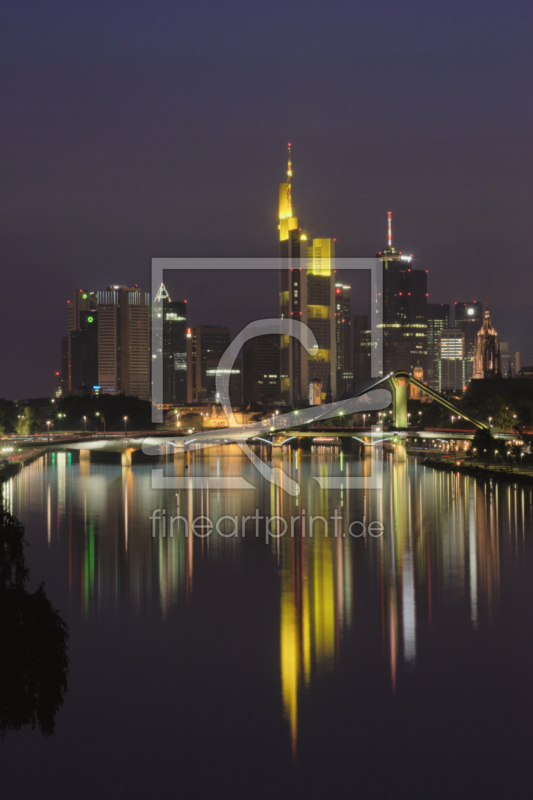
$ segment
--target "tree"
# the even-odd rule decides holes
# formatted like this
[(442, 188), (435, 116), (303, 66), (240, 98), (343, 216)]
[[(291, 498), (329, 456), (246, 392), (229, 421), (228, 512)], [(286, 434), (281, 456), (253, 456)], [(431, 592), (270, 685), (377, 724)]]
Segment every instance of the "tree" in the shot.
[(7, 432), (9, 433), (14, 431), (14, 423), (16, 419), (17, 413), (16, 405), (11, 401), (0, 398), (0, 432), (3, 433)]
[(20, 522), (0, 506), (0, 653), (0, 736), (4, 737), (8, 730), (17, 730), (26, 724), (37, 724), (44, 735), (51, 735), (54, 730), (55, 715), (63, 703), (67, 688), (68, 657), (67, 653), (68, 627), (47, 598), (43, 583), (32, 593), (28, 592), (25, 585), (29, 576), (24, 557), (24, 529)]
[(28, 435), (42, 429), (43, 424), (42, 417), (39, 410), (30, 406), (23, 407), (25, 408), (20, 409), (14, 424), (15, 433), (22, 435)]
[(472, 452), (476, 451), (478, 457), (487, 459), (493, 455), (496, 448), (496, 442), (488, 429), (477, 430), (472, 441)]

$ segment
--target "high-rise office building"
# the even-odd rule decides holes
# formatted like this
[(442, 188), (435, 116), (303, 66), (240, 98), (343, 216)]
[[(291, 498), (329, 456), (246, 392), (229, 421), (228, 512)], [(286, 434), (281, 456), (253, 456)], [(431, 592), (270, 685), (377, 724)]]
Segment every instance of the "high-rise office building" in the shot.
[(269, 334), (256, 337), (245, 342), (243, 349), (243, 400), (245, 407), (252, 402), (256, 403), (269, 404), (279, 402), (281, 398), (280, 371), (280, 335)]
[(353, 389), (357, 391), (364, 387), (370, 381), (371, 375), (371, 331), (368, 326), (368, 316), (363, 314), (353, 315)]
[(353, 376), (351, 352), (351, 287), (340, 283), (335, 283), (335, 307), (336, 341), (337, 381), (337, 393), (339, 397), (352, 390), (353, 382)]
[(318, 353), (308, 355), (308, 376), (310, 380), (315, 379), (322, 382), (323, 401), (330, 393), (333, 397), (337, 397), (337, 376), (335, 306), (335, 243), (333, 239), (314, 239), (307, 249), (307, 325), (315, 336), (318, 346)]
[(69, 391), (74, 391), (72, 370), (73, 366), (72, 349), (73, 333), (83, 329), (83, 321), (92, 316), (97, 319), (98, 379), (96, 384), (101, 392), (126, 394), (149, 400), (151, 395), (150, 386), (150, 304), (149, 295), (138, 288), (113, 285), (103, 291), (93, 292), (82, 290), (76, 291), (68, 306), (68, 375)]
[[(229, 371), (229, 391), (231, 406), (235, 408), (242, 405), (243, 399), (243, 389), (242, 360), (237, 357)], [(206, 400), (211, 401), (217, 401), (221, 400), (217, 387), (217, 375), (227, 373), (227, 371), (219, 366), (219, 359), (208, 359), (206, 363), (205, 381), (206, 389)]]
[(426, 373), (427, 365), (427, 271), (412, 269), (412, 257), (401, 252), (392, 246), (391, 212), (388, 212), (388, 247), (377, 254), (383, 265), (383, 374), (400, 370), (412, 371), (416, 365), (420, 365)]
[(483, 306), (481, 302), (475, 301), (471, 302), (455, 302), (455, 327), (460, 329), (464, 332), (465, 348), (465, 382), (468, 386), (473, 376), (473, 364), (476, 336), (483, 322)]
[(463, 392), (465, 386), (465, 362), (464, 357), (465, 349), (463, 332), (456, 328), (442, 329), (440, 341), (441, 361), (441, 391)]
[(184, 404), (187, 400), (187, 332), (186, 321), (187, 305), (186, 301), (172, 301), (165, 286), (162, 283), (154, 302), (156, 313), (162, 313), (162, 327), (163, 391), (163, 404)]
[[(187, 342), (187, 402), (214, 400), (218, 399), (216, 395), (216, 372), (220, 359), (230, 344), (230, 332), (229, 328), (218, 326), (198, 326), (193, 329), (188, 329), (186, 334)], [(235, 365), (234, 369), (239, 371), (241, 373), (240, 367)]]
[(95, 293), (80, 289), (79, 291), (73, 293), (72, 300), (67, 301), (68, 306), (67, 311), (68, 324), (67, 331), (67, 349), (68, 371), (68, 394), (73, 390), (72, 381), (72, 366), (71, 339), (70, 335), (72, 332), (80, 329), (81, 321), (80, 313), (96, 309), (96, 300)]
[(90, 393), (98, 383), (98, 311), (81, 311), (79, 315), (79, 328), (70, 333), (71, 353), (71, 376), (72, 392)]
[(294, 336), (285, 335), (281, 337), (280, 364), (282, 397), (286, 403), (308, 402), (308, 379), (317, 379), (322, 383), (324, 400), (327, 394), (337, 395), (337, 374), (335, 308), (335, 240), (328, 238), (318, 238), (310, 241), (305, 233), (300, 230), (292, 209), (292, 168), (289, 145), (287, 180), (279, 184), (280, 283), (280, 318), (303, 323), (310, 328), (316, 339), (318, 348), (316, 353), (309, 354)]
[(64, 396), (68, 395), (70, 390), (69, 387), (69, 336), (61, 336), (61, 360), (60, 381), (61, 395)]
[(520, 353), (517, 351), (513, 352), (509, 351), (508, 342), (500, 342), (500, 359), (501, 373), (504, 378), (509, 377), (516, 378), (521, 368), (520, 359)]
[(441, 367), (441, 358), (440, 345), (442, 330), (450, 328), (450, 308), (449, 304), (427, 304), (427, 380), (429, 387), (439, 392), (442, 390)]
[(491, 324), (489, 308), (487, 301), (484, 316), (484, 320), (481, 329), (477, 332), (474, 352), (473, 373), (473, 379), (484, 379), (497, 378), (501, 377), (500, 347), (498, 334)]

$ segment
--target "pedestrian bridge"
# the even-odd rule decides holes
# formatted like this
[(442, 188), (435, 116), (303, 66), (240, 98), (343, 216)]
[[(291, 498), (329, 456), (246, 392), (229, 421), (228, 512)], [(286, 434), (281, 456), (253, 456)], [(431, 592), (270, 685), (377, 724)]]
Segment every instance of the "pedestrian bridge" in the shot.
[[(133, 433), (129, 435), (110, 434), (104, 437), (76, 436), (52, 440), (39, 444), (53, 451), (80, 451), (80, 459), (90, 459), (90, 452), (113, 452), (121, 454), (121, 463), (125, 466), (131, 465), (131, 454), (140, 449), (144, 454), (153, 456), (174, 455), (232, 443), (251, 444), (264, 444), (270, 447), (280, 447), (291, 442), (291, 446), (305, 445), (306, 440), (318, 439), (327, 445), (327, 439), (340, 440), (351, 438), (368, 447), (383, 441), (394, 441), (396, 458), (404, 460), (407, 441), (417, 439), (466, 440), (474, 438), (476, 430), (489, 430), (489, 425), (458, 408), (448, 399), (419, 381), (407, 372), (401, 371), (389, 375), (349, 398), (337, 402), (276, 415), (252, 424), (238, 425), (231, 409), (225, 409), (230, 425), (225, 428), (203, 430), (187, 434), (165, 431)], [(471, 424), (475, 430), (447, 429), (419, 430), (408, 425), (407, 398), (410, 384), (415, 386), (453, 414)], [(361, 429), (350, 426), (331, 425), (331, 419), (358, 413), (366, 414), (386, 409), (392, 402), (392, 425)], [(517, 433), (491, 430), (498, 439), (517, 439)]]

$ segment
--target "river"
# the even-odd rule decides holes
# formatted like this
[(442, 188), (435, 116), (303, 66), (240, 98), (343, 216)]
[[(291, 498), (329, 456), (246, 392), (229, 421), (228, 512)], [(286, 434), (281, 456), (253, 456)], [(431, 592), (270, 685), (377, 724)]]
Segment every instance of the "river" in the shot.
[[(222, 452), (193, 456), (186, 474), (182, 461), (163, 465), (166, 475), (243, 475), (256, 489), (153, 489), (151, 465), (130, 467), (78, 462), (66, 453), (44, 455), (4, 485), (4, 505), (25, 524), (31, 586), (45, 581), (47, 595), (70, 627), (68, 691), (51, 738), (29, 728), (7, 734), (1, 746), (6, 796), (57, 798), (145, 798), (171, 794), (186, 798), (473, 797), (529, 797), (533, 738), (533, 499), (532, 488), (434, 471), (411, 459), (401, 464), (384, 455), (382, 489), (346, 489), (343, 477), (367, 474), (366, 462), (330, 449), (279, 455), (273, 460), (299, 483), (300, 494), (293, 497), (260, 477), (250, 462), (233, 446)], [(321, 488), (317, 476), (340, 477), (335, 488)]]

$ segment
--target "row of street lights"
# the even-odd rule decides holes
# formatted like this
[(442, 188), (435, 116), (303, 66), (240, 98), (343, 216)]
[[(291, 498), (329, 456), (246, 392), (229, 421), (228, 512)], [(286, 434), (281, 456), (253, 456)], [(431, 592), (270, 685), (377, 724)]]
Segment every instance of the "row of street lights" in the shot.
[[(103, 423), (104, 427), (104, 437), (106, 434), (106, 424), (104, 415), (100, 415), (97, 411), (96, 417), (101, 419)], [(85, 415), (83, 416), (84, 426), (84, 433), (87, 434), (87, 416)], [(123, 417), (125, 431), (125, 435), (127, 435), (127, 427), (128, 415)], [(51, 420), (47, 420), (46, 423), (48, 427), (48, 440), (50, 440), (50, 426), (53, 422)], [(59, 420), (66, 417), (66, 413), (59, 413), (57, 416)]]

